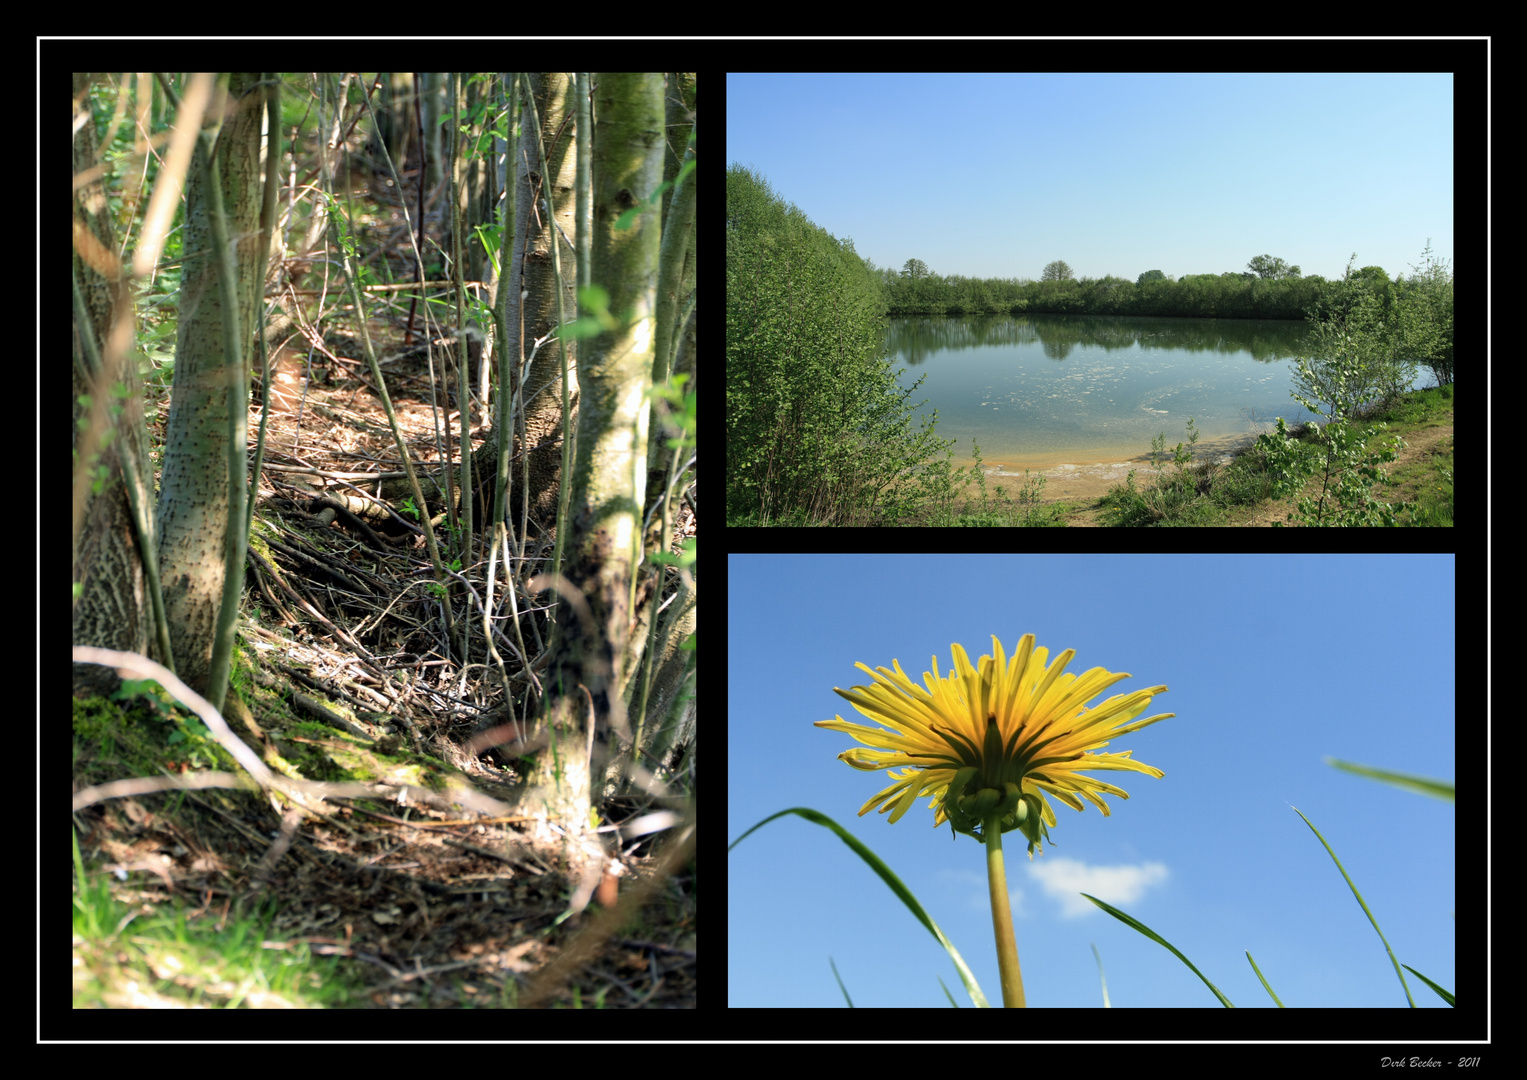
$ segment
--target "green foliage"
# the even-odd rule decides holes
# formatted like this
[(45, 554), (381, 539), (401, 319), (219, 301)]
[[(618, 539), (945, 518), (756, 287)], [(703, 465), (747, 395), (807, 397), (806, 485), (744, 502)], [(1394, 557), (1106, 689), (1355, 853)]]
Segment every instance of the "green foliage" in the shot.
[(648, 396), (654, 401), (666, 402), (666, 409), (660, 411), (659, 418), (669, 435), (663, 444), (673, 450), (694, 449), (697, 445), (696, 432), (697, 396), (693, 390), (686, 393), (684, 387), (690, 377), (687, 373), (680, 373), (671, 376), (667, 384), (652, 387)]
[(1041, 274), (1041, 281), (1061, 281), (1074, 280), (1074, 274), (1069, 265), (1062, 260), (1056, 260), (1046, 265)]
[[(598, 284), (578, 289), (579, 307), (583, 314), (577, 319), (553, 331), (554, 336), (561, 339), (571, 341), (596, 337), (603, 333), (616, 331), (629, 317), (629, 313), (623, 318), (609, 312), (609, 292)], [(492, 315), (491, 310), (486, 310), (485, 315), (490, 322)]]
[(1300, 267), (1296, 265), (1290, 267), (1283, 259), (1264, 254), (1252, 258), (1248, 263), (1248, 270), (1261, 279), (1280, 280), (1286, 278), (1296, 278), (1300, 276)]
[(1291, 395), (1314, 414), (1330, 416), (1330, 423), (1312, 426), (1318, 440), (1314, 447), (1293, 442), (1284, 420), (1279, 417), (1276, 432), (1260, 435), (1257, 446), (1265, 453), (1275, 479), (1273, 493), (1279, 499), (1300, 491), (1310, 475), (1318, 475), (1321, 482), (1316, 496), (1300, 496), (1296, 505), (1300, 521), (1307, 526), (1395, 526), (1395, 508), (1372, 497), (1373, 485), (1388, 478), (1378, 467), (1395, 459), (1402, 442), (1396, 437), (1391, 445), (1369, 449), (1368, 441), (1388, 426), (1382, 424), (1359, 431), (1356, 421), (1357, 410), (1391, 379), (1395, 364), (1385, 351), (1386, 340), (1379, 302), (1369, 288), (1375, 279), (1352, 274), (1350, 261), (1343, 282), (1327, 296), (1323, 314), (1312, 315), (1311, 356), (1299, 358), (1299, 377)]
[(1350, 417), (1362, 405), (1383, 393), (1394, 378), (1394, 367), (1385, 359), (1383, 304), (1363, 279), (1352, 273), (1350, 262), (1342, 282), (1333, 282), (1310, 317), (1311, 333), (1307, 340), (1311, 363), (1302, 366), (1295, 387), (1301, 401), (1308, 397), (1327, 404), (1326, 412), (1334, 418)]
[[(1115, 490), (1102, 500), (1105, 508), (1104, 519), (1114, 526), (1148, 527), (1159, 524), (1189, 525), (1209, 508), (1199, 502), (1198, 495), (1207, 489), (1212, 481), (1214, 466), (1207, 463), (1195, 464), (1192, 449), (1200, 438), (1194, 419), (1190, 417), (1186, 425), (1188, 440), (1186, 444), (1179, 442), (1170, 455), (1176, 472), (1165, 474), (1151, 488), (1143, 489), (1136, 487), (1134, 469), (1127, 475), (1125, 488)], [(1165, 436), (1162, 432), (1152, 439), (1152, 464), (1159, 464), (1165, 455)]]
[(1422, 255), (1422, 263), (1405, 283), (1414, 310), (1411, 317), (1422, 327), (1415, 339), (1418, 345), (1417, 357), (1430, 368), (1440, 386), (1449, 386), (1453, 381), (1453, 284), (1451, 272), (1445, 265), (1433, 260), (1429, 242)]
[(691, 537), (685, 540), (678, 555), (666, 551), (654, 552), (647, 556), (647, 561), (653, 565), (671, 565), (686, 570), (692, 569), (696, 566), (697, 548), (697, 538)]
[(363, 289), (380, 283), (370, 264), (360, 258), (359, 248), (351, 230), (351, 214), (338, 198), (326, 192), (315, 193), (325, 204), (331, 227), (331, 236), (355, 274), (357, 285)]
[[(931, 463), (921, 470), (918, 484), (905, 501), (904, 511), (897, 519), (935, 527), (1003, 527), (1015, 524), (1007, 510), (1007, 495), (998, 487), (995, 502), (988, 496), (979, 445), (974, 446), (975, 461), (971, 467), (956, 469), (952, 463), (952, 442), (944, 447), (944, 460)], [(973, 503), (966, 494), (973, 484), (978, 488), (979, 496)]]
[(176, 706), (172, 697), (154, 680), (124, 679), (111, 698), (116, 701), (132, 701), (141, 698), (140, 705), (157, 718), (163, 720), (173, 720), (176, 714)]
[(727, 182), (727, 511), (729, 520), (745, 518), (763, 525), (802, 517), (834, 524), (882, 524), (905, 515), (926, 478), (920, 465), (944, 446), (935, 434), (936, 414), (912, 432), (912, 414), (921, 403), (907, 401), (916, 388), (899, 386), (891, 360), (880, 355), (883, 342), (884, 276), (858, 258), (850, 241), (838, 241), (771, 192), (766, 181), (742, 166), (731, 166)]
[[(1360, 431), (1351, 420), (1335, 420), (1319, 431), (1324, 452), (1312, 453), (1292, 440), (1284, 420), (1280, 416), (1276, 433), (1266, 433), (1259, 437), (1258, 446), (1265, 451), (1276, 474), (1272, 494), (1282, 499), (1299, 490), (1311, 475), (1319, 475), (1321, 485), (1316, 497), (1301, 496), (1296, 504), (1299, 521), (1306, 526), (1395, 526), (1395, 508), (1376, 500), (1370, 492), (1374, 484), (1389, 478), (1378, 466), (1394, 460), (1402, 443), (1397, 437), (1391, 446), (1368, 451), (1366, 443), (1388, 425), (1380, 425)], [(1296, 518), (1292, 510), (1287, 516), (1290, 521)]]
[(904, 264), (901, 272), (903, 276), (913, 280), (917, 280), (929, 276), (930, 272), (925, 263), (917, 259), (908, 259)]
[(1375, 295), (1381, 295), (1389, 283), (1388, 274), (1379, 266), (1366, 266), (1351, 274), (1352, 280), (1362, 285)]
[(200, 718), (190, 717), (180, 721), (177, 729), (168, 736), (167, 742), (178, 760), (182, 760), (192, 769), (210, 769), (217, 763), (217, 744)]
[(1027, 311), (1071, 314), (1300, 319), (1320, 300), (1328, 283), (1317, 275), (1307, 277), (1281, 259), (1266, 255), (1254, 257), (1248, 265), (1255, 271), (1189, 275), (1175, 281), (1160, 270), (1145, 271), (1134, 282), (1110, 276), (1077, 281), (1070, 267), (1061, 260), (1047, 265), (1038, 281), (1015, 278), (980, 279), (933, 274), (921, 260), (908, 260), (900, 273), (885, 269), (875, 274), (885, 314), (1014, 314)]
[(118, 701), (136, 701), (154, 717), (172, 727), (165, 740), (170, 750), (170, 761), (195, 769), (208, 769), (228, 760), (200, 717), (185, 714), (162, 686), (153, 680), (124, 680), (111, 699)]

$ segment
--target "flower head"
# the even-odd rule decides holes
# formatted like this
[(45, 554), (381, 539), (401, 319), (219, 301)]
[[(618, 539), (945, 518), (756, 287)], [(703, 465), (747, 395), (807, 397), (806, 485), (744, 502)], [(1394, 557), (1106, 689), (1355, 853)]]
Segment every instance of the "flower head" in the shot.
[(897, 822), (921, 795), (931, 795), (936, 828), (948, 821), (953, 829), (980, 838), (984, 822), (997, 821), (1004, 832), (1017, 828), (1027, 837), (1030, 859), (1056, 821), (1047, 794), (1081, 812), (1084, 798), (1109, 816), (1103, 793), (1128, 799), (1124, 790), (1081, 773), (1087, 770), (1129, 770), (1161, 778), (1161, 770), (1130, 759), (1131, 751), (1097, 753), (1114, 738), (1176, 715), (1169, 713), (1136, 720), (1165, 685), (1111, 697), (1089, 709), (1085, 703), (1128, 675), (1094, 667), (1080, 676), (1062, 673), (1075, 651), (1067, 649), (1047, 666), (1048, 650), (1034, 647), (1034, 635), (1024, 635), (1010, 660), (995, 635), (992, 639), (994, 655), (983, 655), (974, 668), (960, 644), (952, 645), (954, 671), (941, 677), (935, 657), (919, 688), (893, 659), (894, 670), (855, 664), (873, 678), (873, 685), (834, 690), (867, 718), (894, 727), (895, 731), (845, 721), (841, 716), (814, 725), (847, 733), (873, 750), (855, 746), (838, 756), (850, 765), (865, 771), (903, 767), (888, 774), (896, 782), (873, 796), (859, 812), (861, 816), (876, 807)]

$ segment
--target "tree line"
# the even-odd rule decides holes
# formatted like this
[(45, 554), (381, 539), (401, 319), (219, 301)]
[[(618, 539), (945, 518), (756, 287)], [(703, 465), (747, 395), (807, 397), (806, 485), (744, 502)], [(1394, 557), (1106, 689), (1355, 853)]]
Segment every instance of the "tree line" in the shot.
[(1178, 280), (1158, 270), (1144, 272), (1134, 281), (1113, 276), (1075, 278), (1066, 268), (1059, 277), (1050, 268), (1038, 281), (1020, 278), (980, 279), (954, 275), (912, 275), (904, 271), (879, 270), (888, 314), (1010, 314), (1033, 313), (1194, 317), (1300, 319), (1327, 283), (1320, 276), (1265, 278), (1251, 272), (1185, 275)]
[(1146, 271), (1133, 281), (1112, 276), (1076, 278), (1069, 265), (1059, 259), (1045, 266), (1038, 281), (1022, 278), (982, 279), (936, 273), (919, 259), (908, 259), (899, 272), (864, 261), (865, 272), (877, 287), (885, 315), (940, 314), (1036, 314), (1123, 315), (1207, 318), (1326, 319), (1334, 308), (1346, 312), (1364, 296), (1371, 302), (1362, 309), (1367, 331), (1379, 331), (1409, 358), (1432, 368), (1440, 384), (1452, 382), (1452, 273), (1446, 264), (1435, 259), (1428, 245), (1410, 274), (1392, 278), (1381, 266), (1349, 267), (1341, 279), (1328, 280), (1319, 275), (1302, 276), (1300, 268), (1270, 254), (1252, 257), (1244, 271), (1171, 277), (1158, 269)]
[[(1336, 283), (1317, 275), (1303, 276), (1298, 268), (1268, 254), (1252, 258), (1244, 271), (1215, 274), (1190, 274), (1176, 279), (1159, 270), (1148, 270), (1132, 281), (1110, 275), (1077, 279), (1065, 261), (1048, 263), (1038, 280), (1014, 277), (985, 279), (935, 273), (920, 260), (909, 258), (900, 271), (866, 265), (879, 285), (887, 315), (938, 314), (1009, 314), (1034, 313), (1192, 317), (1302, 319), (1328, 295)], [(1382, 268), (1372, 265), (1357, 272), (1376, 293), (1394, 284)]]

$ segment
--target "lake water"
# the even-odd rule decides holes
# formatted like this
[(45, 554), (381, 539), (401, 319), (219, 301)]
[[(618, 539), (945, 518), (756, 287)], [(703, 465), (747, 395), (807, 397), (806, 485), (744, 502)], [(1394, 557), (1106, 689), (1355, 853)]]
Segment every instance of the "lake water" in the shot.
[(886, 347), (900, 371), (903, 387), (926, 375), (911, 401), (927, 400), (922, 415), (937, 407), (939, 437), (957, 439), (952, 458), (958, 466), (973, 462), (972, 440), (978, 441), (987, 470), (1010, 472), (1068, 464), (1146, 460), (1154, 435), (1165, 434), (1167, 450), (1187, 440), (1186, 423), (1191, 415), (1200, 434), (1199, 455), (1220, 455), (1274, 426), (1278, 415), (1293, 424), (1311, 417), (1289, 394), (1297, 375), (1294, 362), (1308, 334), (1306, 323), (1285, 321), (1039, 315), (1024, 317), (925, 316), (887, 319)]

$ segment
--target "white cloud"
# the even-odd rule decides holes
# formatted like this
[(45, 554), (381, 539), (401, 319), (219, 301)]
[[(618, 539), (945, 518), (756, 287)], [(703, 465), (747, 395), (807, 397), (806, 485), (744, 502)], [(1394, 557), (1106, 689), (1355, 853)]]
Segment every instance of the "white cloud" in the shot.
[(1040, 885), (1046, 894), (1060, 900), (1063, 917), (1073, 918), (1101, 911), (1080, 893), (1086, 892), (1117, 907), (1123, 907), (1139, 899), (1149, 887), (1165, 881), (1170, 874), (1164, 864), (1156, 862), (1135, 866), (1124, 865), (1092, 867), (1072, 858), (1047, 858), (1028, 867), (1030, 874)]

